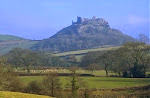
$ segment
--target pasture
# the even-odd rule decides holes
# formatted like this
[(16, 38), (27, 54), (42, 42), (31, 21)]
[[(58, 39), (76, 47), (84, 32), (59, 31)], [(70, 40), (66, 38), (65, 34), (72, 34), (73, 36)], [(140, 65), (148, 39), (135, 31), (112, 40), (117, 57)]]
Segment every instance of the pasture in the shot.
[[(91, 74), (95, 76), (95, 77), (86, 76), (82, 76), (78, 77), (81, 78), (78, 80), (82, 80), (82, 82), (86, 83), (89, 87), (90, 88), (104, 89), (121, 88), (140, 86), (149, 85), (150, 83), (150, 78), (130, 78), (114, 77), (106, 77), (105, 71), (103, 70), (94, 70), (93, 72), (89, 70), (79, 69), (77, 69), (76, 72), (78, 74)], [(53, 72), (62, 73), (66, 73), (71, 74), (71, 71), (68, 69), (60, 68), (58, 69), (54, 68), (50, 68), (52, 69), (40, 70), (31, 70), (31, 73), (46, 73)], [(39, 82), (41, 82), (45, 76), (19, 76), (19, 78), (22, 82), (25, 86), (26, 85), (30, 82), (35, 80)], [(65, 88), (65, 87), (69, 82), (71, 78), (71, 76), (59, 76), (60, 80), (62, 84), (62, 87)], [(109, 71), (109, 76), (114, 76), (117, 75), (113, 72)], [(24, 71), (23, 71), (21, 72), (26, 72)]]
[(72, 51), (60, 53), (53, 54), (56, 56), (61, 56), (74, 55), (80, 55), (85, 54), (89, 52), (100, 51), (106, 51), (119, 48), (120, 47), (115, 47), (117, 46), (113, 47), (104, 47), (91, 49), (80, 50), (74, 51)]
[(55, 53), (52, 55), (64, 58), (70, 55), (74, 55), (77, 60), (77, 62), (81, 62), (82, 57), (89, 52), (92, 52), (101, 51), (101, 52), (115, 49), (119, 48), (121, 46), (104, 46), (102, 47), (90, 49), (80, 50), (65, 52), (59, 53)]
[[(83, 81), (81, 82), (85, 82), (89, 87), (89, 88), (104, 89), (120, 88), (124, 88), (131, 87), (140, 86), (149, 85), (150, 83), (150, 78), (127, 78), (111, 77), (78, 77), (81, 79), (78, 79)], [(19, 78), (22, 82), (22, 84), (23, 82), (25, 86), (26, 85), (30, 82), (35, 80), (41, 82), (43, 80), (44, 76), (20, 76)], [(69, 82), (71, 77), (67, 76), (69, 77), (63, 76), (59, 76), (60, 80), (62, 84), (62, 87), (65, 88), (65, 87)]]

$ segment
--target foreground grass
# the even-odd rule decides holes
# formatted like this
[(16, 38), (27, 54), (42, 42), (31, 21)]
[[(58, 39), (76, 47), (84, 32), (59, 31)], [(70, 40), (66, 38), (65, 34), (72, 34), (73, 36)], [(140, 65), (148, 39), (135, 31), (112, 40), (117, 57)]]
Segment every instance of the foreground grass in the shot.
[(93, 94), (98, 98), (149, 98), (150, 96), (150, 90), (128, 90), (126, 91), (94, 91)]
[(54, 98), (52, 97), (40, 95), (30, 94), (17, 92), (1, 91), (0, 92), (0, 98)]
[[(120, 88), (129, 87), (140, 86), (149, 85), (150, 83), (150, 78), (125, 78), (109, 77), (80, 77), (79, 81), (80, 80), (81, 80), (88, 84), (89, 88), (105, 89)], [(21, 76), (19, 77), (23, 84), (24, 82), (24, 85), (27, 85), (30, 81), (34, 81), (35, 80), (41, 82), (43, 80), (44, 76)], [(60, 78), (63, 88), (69, 83), (70, 79), (70, 77), (61, 77), (60, 75)]]

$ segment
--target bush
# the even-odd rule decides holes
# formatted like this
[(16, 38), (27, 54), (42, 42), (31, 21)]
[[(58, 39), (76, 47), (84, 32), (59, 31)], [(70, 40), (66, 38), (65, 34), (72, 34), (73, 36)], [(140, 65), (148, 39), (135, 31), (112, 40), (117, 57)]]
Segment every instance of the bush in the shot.
[(128, 78), (130, 77), (128, 73), (127, 72), (126, 70), (124, 73), (123, 71), (123, 77)]
[(0, 77), (0, 90), (15, 91), (22, 91), (23, 87), (21, 83), (17, 77), (17, 73), (16, 75), (12, 70), (8, 68), (9, 69), (2, 70), (1, 68)]
[(146, 72), (144, 71), (142, 67), (138, 66), (134, 66), (131, 70), (131, 72), (133, 76), (133, 78), (145, 78), (146, 74)]
[(58, 73), (51, 73), (53, 72), (49, 73), (47, 77), (46, 76), (44, 80), (43, 78), (43, 81), (44, 89), (47, 90), (47, 94), (53, 97), (58, 97), (56, 98), (60, 97), (62, 88), (61, 87), (60, 79), (58, 77)]
[(37, 94), (41, 94), (42, 89), (40, 83), (39, 83), (36, 81), (31, 81), (27, 86), (24, 91), (27, 93)]

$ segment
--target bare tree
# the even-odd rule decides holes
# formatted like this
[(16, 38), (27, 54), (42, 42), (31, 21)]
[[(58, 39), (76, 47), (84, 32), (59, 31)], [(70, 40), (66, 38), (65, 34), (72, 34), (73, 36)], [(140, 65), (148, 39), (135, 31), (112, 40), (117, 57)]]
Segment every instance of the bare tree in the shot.
[(150, 40), (149, 37), (144, 34), (139, 34), (139, 41), (143, 43), (150, 44)]
[(77, 84), (77, 76), (76, 72), (77, 68), (74, 67), (69, 70), (72, 72), (71, 86), (72, 96), (73, 98), (77, 98), (77, 91), (79, 88), (79, 86)]
[(92, 64), (89, 65), (89, 67), (88, 65), (86, 69), (91, 71), (91, 74), (93, 74), (94, 70), (98, 70), (99, 68), (98, 64), (94, 63)]
[(46, 78), (44, 79), (43, 80), (44, 88), (45, 86), (46, 90), (48, 90), (50, 96), (55, 97), (59, 96), (58, 95), (61, 91), (61, 86), (60, 79), (58, 77), (58, 73), (50, 72)]

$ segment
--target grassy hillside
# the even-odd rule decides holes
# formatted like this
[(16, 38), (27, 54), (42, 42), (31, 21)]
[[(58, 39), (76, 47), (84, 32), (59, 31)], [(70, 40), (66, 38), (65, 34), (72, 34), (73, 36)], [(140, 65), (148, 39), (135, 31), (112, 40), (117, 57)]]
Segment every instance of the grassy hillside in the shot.
[(9, 35), (4, 35), (0, 34), (0, 42), (3, 41), (18, 40), (25, 40), (23, 38), (15, 36)]
[(32, 47), (37, 43), (40, 41), (33, 41), (29, 40), (19, 37), (11, 35), (4, 35), (0, 34), (0, 54), (4, 54), (8, 52), (12, 49), (17, 47), (25, 49), (30, 49), (30, 47)]
[(12, 49), (17, 47), (25, 49), (28, 49), (33, 46), (40, 41), (35, 41), (25, 40), (21, 40), (11, 41), (13, 40), (10, 41), (0, 42), (0, 54), (4, 54), (8, 52)]
[(0, 92), (0, 98), (55, 98), (53, 97), (45, 96), (32, 94), (23, 93), (17, 92), (1, 91)]
[(107, 48), (102, 48), (88, 49), (82, 50), (72, 51), (59, 53), (53, 54), (57, 56), (61, 56), (74, 55), (80, 55), (85, 54), (89, 52), (98, 51), (105, 51), (119, 48), (117, 47), (105, 47)]
[(81, 59), (85, 54), (89, 53), (87, 52), (101, 51), (106, 51), (114, 49), (116, 49), (120, 46), (115, 46), (117, 47), (104, 47), (92, 49), (88, 49), (82, 50), (73, 51), (58, 53), (54, 54), (55, 56), (64, 57), (71, 55), (75, 55), (76, 58), (79, 63)]

